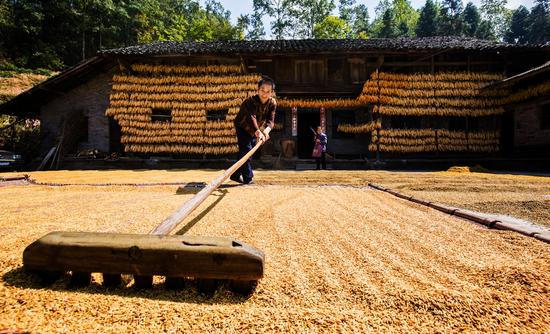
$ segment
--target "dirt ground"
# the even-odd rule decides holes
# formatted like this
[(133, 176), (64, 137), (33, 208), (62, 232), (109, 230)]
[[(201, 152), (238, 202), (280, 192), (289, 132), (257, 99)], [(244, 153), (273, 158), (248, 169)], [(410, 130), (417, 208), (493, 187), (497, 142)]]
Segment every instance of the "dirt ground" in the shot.
[[(550, 332), (550, 245), (512, 232), (492, 230), (366, 187), (369, 181), (423, 198), (488, 212), (515, 214), (533, 221), (547, 221), (550, 178), (544, 177), (466, 173), (415, 173), (356, 171), (289, 172), (257, 171), (255, 186), (226, 186), (216, 192), (191, 216), (177, 228), (191, 235), (229, 236), (260, 248), (266, 255), (265, 276), (251, 297), (238, 297), (222, 286), (211, 299), (200, 295), (192, 284), (180, 291), (165, 290), (162, 284), (163, 278), (157, 277), (152, 290), (136, 291), (130, 287), (107, 289), (100, 285), (100, 276), (95, 274), (92, 286), (72, 290), (67, 287), (67, 276), (48, 288), (41, 288), (37, 281), (21, 270), (21, 256), (25, 246), (50, 231), (57, 230), (147, 233), (193, 195), (176, 193), (177, 185), (146, 186), (147, 183), (210, 182), (220, 171), (70, 171), (30, 173), (39, 182), (74, 184), (69, 186), (23, 185), (0, 186), (0, 329), (16, 329), (42, 333), (109, 332), (342, 332), (442, 332), (470, 331), (505, 332)], [(523, 210), (526, 201), (535, 204)], [(103, 186), (99, 183), (116, 183), (120, 185)]]

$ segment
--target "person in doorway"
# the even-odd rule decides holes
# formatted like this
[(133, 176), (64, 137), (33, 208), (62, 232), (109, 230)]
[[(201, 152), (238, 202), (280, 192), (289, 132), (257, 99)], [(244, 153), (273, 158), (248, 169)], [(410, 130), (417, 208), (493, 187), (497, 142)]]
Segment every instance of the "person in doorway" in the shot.
[(320, 146), (321, 148), (321, 152), (320, 156), (315, 158), (316, 160), (317, 170), (319, 170), (321, 166), (325, 171), (326, 167), (326, 154), (327, 136), (326, 134), (322, 132), (322, 130), (321, 126), (316, 127), (316, 132), (314, 140), (315, 140), (315, 145)]
[[(239, 151), (238, 155), (239, 159), (246, 155), (256, 144), (258, 139), (264, 143), (270, 138), (269, 134), (274, 125), (276, 109), (276, 101), (273, 95), (275, 87), (274, 80), (264, 75), (258, 84), (258, 90), (256, 95), (246, 98), (241, 105), (240, 109), (234, 121), (237, 136)], [(246, 163), (229, 177), (232, 180), (239, 183), (249, 184), (253, 183), (253, 171), (249, 158)]]

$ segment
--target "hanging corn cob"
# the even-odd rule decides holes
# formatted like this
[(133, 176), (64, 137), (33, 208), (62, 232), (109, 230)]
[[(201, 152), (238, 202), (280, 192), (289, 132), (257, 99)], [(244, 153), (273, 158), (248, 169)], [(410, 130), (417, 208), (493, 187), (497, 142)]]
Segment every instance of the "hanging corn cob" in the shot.
[[(212, 155), (231, 154), (238, 151), (233, 123), (243, 99), (255, 93), (260, 76), (242, 74), (240, 66), (230, 65), (196, 66), (139, 64), (130, 65), (132, 75), (122, 73), (114, 75), (109, 107), (105, 114), (112, 117), (120, 123), (122, 135), (121, 140), (127, 152), (143, 153), (208, 154)], [(170, 110), (171, 122), (153, 122), (154, 109)], [(207, 119), (208, 110), (223, 110), (228, 109), (225, 119), (212, 121)]]
[(377, 134), (373, 133), (369, 147), (369, 151), (376, 151), (379, 146), (381, 152), (395, 152), (408, 153), (429, 152), (438, 151), (443, 152), (447, 151), (468, 152), (495, 152), (499, 151), (500, 131), (469, 132), (427, 129), (411, 129), (407, 130), (397, 129), (380, 129)]
[(420, 74), (402, 74), (378, 72), (374, 72), (364, 86), (358, 100), (367, 103), (375, 104), (374, 112), (384, 115), (409, 115), (420, 116), (424, 115), (447, 116), (483, 116), (503, 113), (502, 102), (502, 92), (493, 92), (481, 94), (479, 90), (482, 86), (492, 81), (501, 79), (501, 74), (485, 73), (466, 73), (462, 72), (452, 73)]
[(338, 132), (347, 133), (366, 133), (371, 132), (376, 129), (381, 129), (381, 120), (377, 120), (379, 121), (362, 124), (339, 124), (337, 130)]
[(364, 106), (364, 104), (356, 99), (340, 99), (326, 100), (322, 99), (318, 100), (289, 99), (288, 99), (279, 99), (277, 102), (279, 107), (290, 107), (313, 108), (319, 108), (323, 107), (328, 108), (352, 108)]
[(550, 82), (546, 82), (539, 84), (530, 86), (526, 88), (516, 91), (509, 95), (503, 98), (502, 103), (507, 104), (521, 102), (527, 100), (531, 98), (535, 98), (550, 95)]

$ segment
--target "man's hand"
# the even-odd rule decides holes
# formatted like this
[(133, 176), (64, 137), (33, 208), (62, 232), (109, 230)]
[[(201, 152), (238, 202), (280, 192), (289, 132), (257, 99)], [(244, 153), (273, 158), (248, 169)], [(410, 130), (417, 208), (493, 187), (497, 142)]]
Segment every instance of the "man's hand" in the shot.
[(258, 140), (259, 140), (265, 143), (265, 141), (267, 141), (266, 137), (262, 131), (258, 130), (256, 130), (255, 135), (257, 139)]

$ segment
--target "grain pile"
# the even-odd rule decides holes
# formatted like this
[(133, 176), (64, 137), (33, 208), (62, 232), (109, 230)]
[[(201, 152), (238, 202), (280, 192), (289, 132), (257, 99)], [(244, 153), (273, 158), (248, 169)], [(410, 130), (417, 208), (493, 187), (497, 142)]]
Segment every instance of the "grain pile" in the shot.
[[(227, 187), (215, 193), (183, 225), (197, 223), (187, 234), (236, 237), (261, 249), (266, 253), (266, 275), (251, 298), (236, 297), (225, 289), (220, 290), (210, 299), (199, 296), (193, 286), (175, 292), (162, 289), (160, 277), (152, 290), (137, 292), (129, 288), (107, 290), (95, 283), (88, 287), (71, 291), (65, 287), (66, 279), (59, 281), (50, 289), (41, 289), (20, 270), (22, 249), (31, 241), (51, 230), (111, 231), (146, 233), (192, 195), (175, 195), (176, 186), (99, 188), (79, 185), (66, 187), (29, 186), (9, 186), (0, 188), (1, 231), (3, 238), (0, 249), (0, 327), (36, 332), (234, 332), (312, 332), (335, 331), (375, 332), (500, 331), (549, 332), (550, 254), (548, 245), (514, 233), (490, 230), (362, 186), (367, 181), (399, 174), (356, 172), (328, 173), (264, 172), (257, 173), (257, 186)], [(32, 174), (41, 182), (64, 179), (73, 183), (95, 183), (99, 180), (114, 181), (209, 181), (216, 172), (124, 172), (112, 172), (49, 172)], [(259, 197), (263, 204), (244, 208), (239, 204)], [(335, 182), (346, 176), (348, 185), (317, 185)], [(402, 173), (399, 183), (419, 178)], [(207, 210), (207, 214), (198, 222), (193, 219)]]

